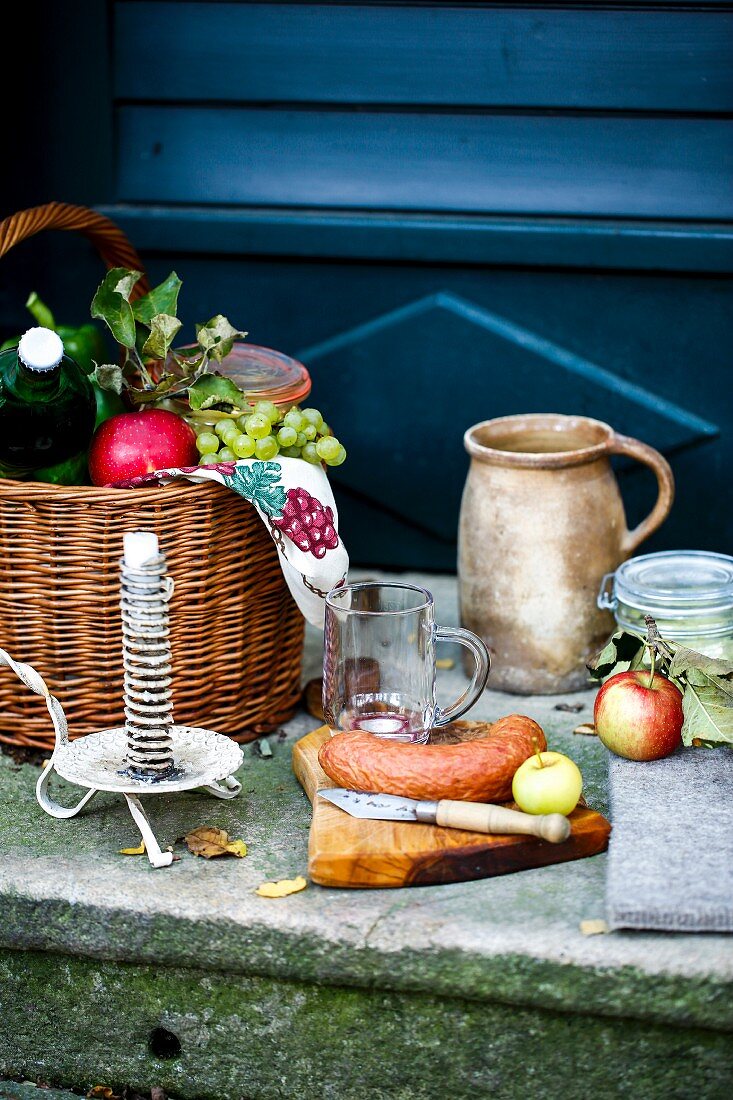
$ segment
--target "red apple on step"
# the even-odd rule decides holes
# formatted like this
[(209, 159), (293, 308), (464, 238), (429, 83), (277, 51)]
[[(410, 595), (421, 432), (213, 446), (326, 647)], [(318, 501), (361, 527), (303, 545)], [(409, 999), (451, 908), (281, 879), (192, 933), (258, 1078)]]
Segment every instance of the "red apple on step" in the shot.
[(594, 718), (597, 735), (605, 746), (619, 756), (638, 761), (647, 761), (669, 756), (680, 744), (683, 721), (682, 694), (676, 685), (657, 672), (652, 679), (650, 670), (641, 669), (617, 674), (607, 679), (599, 691), (595, 702)]
[(114, 416), (102, 423), (93, 436), (89, 454), (89, 470), (93, 485), (102, 486), (169, 467), (195, 466), (198, 462), (195, 433), (184, 419), (171, 412), (160, 410), (151, 410), (143, 412), (129, 412)]

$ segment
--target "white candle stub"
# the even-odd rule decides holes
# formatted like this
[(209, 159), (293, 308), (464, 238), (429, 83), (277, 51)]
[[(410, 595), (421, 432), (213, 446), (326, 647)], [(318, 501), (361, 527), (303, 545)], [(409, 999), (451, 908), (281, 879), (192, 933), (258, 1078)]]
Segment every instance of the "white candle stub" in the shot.
[(125, 532), (124, 539), (124, 561), (127, 568), (137, 569), (159, 555), (159, 549), (158, 536), (153, 532), (145, 531)]

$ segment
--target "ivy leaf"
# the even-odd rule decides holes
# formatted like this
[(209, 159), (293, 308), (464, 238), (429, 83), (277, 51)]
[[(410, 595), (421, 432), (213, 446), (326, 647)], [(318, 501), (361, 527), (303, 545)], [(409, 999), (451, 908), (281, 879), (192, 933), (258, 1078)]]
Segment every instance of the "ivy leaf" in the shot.
[(115, 340), (121, 345), (128, 348), (134, 347), (136, 334), (134, 314), (128, 299), (133, 287), (141, 277), (141, 273), (123, 268), (114, 268), (109, 271), (95, 293), (91, 306), (91, 316), (103, 320), (110, 329)]
[(176, 335), (182, 326), (182, 322), (175, 317), (164, 313), (154, 315), (150, 322), (150, 333), (142, 348), (143, 356), (159, 360), (165, 360), (169, 349)]
[(167, 374), (152, 388), (147, 390), (133, 389), (127, 390), (135, 406), (157, 401), (163, 397), (169, 397), (185, 393), (188, 384), (186, 379), (180, 379), (173, 375)]
[(111, 269), (107, 275), (117, 276), (114, 289), (124, 297), (128, 301), (133, 288), (142, 277), (142, 273), (131, 269), (117, 268), (119, 269)]
[[(675, 653), (670, 666), (670, 675), (676, 679), (689, 671), (695, 670), (711, 677), (733, 678), (733, 662), (710, 657), (677, 644), (675, 648)], [(733, 692), (733, 683), (730, 688)]]
[[(713, 747), (723, 744), (733, 745), (733, 697), (730, 686), (718, 678), (712, 677), (707, 678), (707, 683), (691, 683), (688, 675), (683, 697), (683, 719), (682, 738), (684, 745), (701, 744), (707, 747)], [(698, 671), (698, 677), (705, 676)]]
[(247, 853), (247, 848), (243, 840), (231, 840), (227, 832), (219, 828), (211, 826), (202, 826), (187, 834), (184, 838), (189, 849), (193, 854), (208, 859), (229, 854), (243, 859)]
[(178, 297), (182, 282), (175, 272), (171, 272), (163, 282), (135, 301), (132, 305), (133, 314), (136, 320), (150, 327), (154, 317), (159, 314), (176, 315), (178, 302)]
[(246, 338), (247, 333), (236, 329), (231, 325), (227, 318), (222, 315), (216, 315), (203, 325), (196, 325), (196, 331), (197, 339), (203, 351), (220, 363), (231, 352), (235, 338)]
[(586, 666), (592, 678), (598, 680), (606, 680), (609, 676), (642, 666), (644, 654), (645, 642), (643, 637), (624, 631), (617, 631), (609, 640), (605, 646)]
[(226, 479), (231, 488), (260, 508), (261, 511), (270, 516), (280, 515), (287, 499), (284, 488), (280, 484), (282, 473), (280, 463), (256, 461), (250, 466), (237, 466), (231, 476)]
[(91, 380), (102, 390), (109, 390), (115, 392), (118, 396), (122, 392), (124, 381), (122, 368), (116, 364), (97, 364), (90, 376)]
[(192, 410), (200, 410), (215, 407), (222, 407), (222, 411), (242, 410), (246, 407), (247, 401), (244, 392), (236, 386), (232, 379), (216, 373), (208, 373), (201, 376), (189, 389), (189, 399)]
[(198, 345), (195, 346), (175, 349), (171, 353), (179, 368), (185, 373), (190, 374), (194, 374), (203, 363), (205, 359), (205, 353), (203, 353)]

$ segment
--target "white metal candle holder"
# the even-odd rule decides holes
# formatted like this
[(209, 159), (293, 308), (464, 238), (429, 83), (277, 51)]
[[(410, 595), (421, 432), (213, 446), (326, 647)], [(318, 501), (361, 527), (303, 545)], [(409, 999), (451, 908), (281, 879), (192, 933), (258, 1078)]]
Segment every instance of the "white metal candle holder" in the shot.
[[(55, 729), (55, 748), (36, 785), (36, 796), (41, 807), (53, 817), (64, 819), (74, 817), (99, 790), (122, 793), (144, 841), (149, 860), (154, 867), (169, 866), (173, 860), (172, 852), (160, 849), (139, 797), (201, 788), (219, 799), (231, 799), (241, 792), (241, 784), (231, 775), (243, 763), (242, 750), (228, 737), (203, 728), (174, 725), (172, 711), (172, 677), (168, 606), (173, 589), (155, 534), (138, 531), (125, 536), (125, 554), (121, 564), (121, 609), (122, 615), (125, 725), (69, 741), (66, 718), (58, 700), (51, 694), (40, 675), (28, 665), (17, 663), (0, 649), (0, 663), (8, 664), (31, 690), (44, 697)], [(69, 782), (88, 790), (74, 807), (62, 807), (49, 796), (48, 785), (54, 771)]]

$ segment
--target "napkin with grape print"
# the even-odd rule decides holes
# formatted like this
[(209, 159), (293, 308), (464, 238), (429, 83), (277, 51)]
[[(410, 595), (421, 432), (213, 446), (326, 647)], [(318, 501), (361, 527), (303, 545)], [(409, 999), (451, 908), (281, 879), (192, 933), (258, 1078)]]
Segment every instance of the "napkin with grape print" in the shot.
[(280, 564), (287, 584), (303, 615), (311, 624), (323, 628), (325, 609), (325, 597), (330, 589), (344, 581), (348, 568), (348, 555), (338, 533), (338, 516), (331, 488), (323, 467), (295, 458), (279, 456), (274, 460), (247, 459), (213, 465), (165, 469), (116, 483), (117, 487), (132, 488), (157, 482), (165, 484), (180, 477), (195, 482), (215, 481), (225, 485), (245, 498), (254, 506), (278, 549)]

